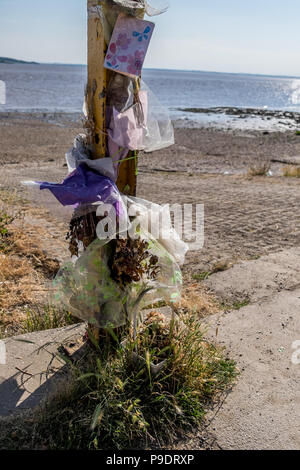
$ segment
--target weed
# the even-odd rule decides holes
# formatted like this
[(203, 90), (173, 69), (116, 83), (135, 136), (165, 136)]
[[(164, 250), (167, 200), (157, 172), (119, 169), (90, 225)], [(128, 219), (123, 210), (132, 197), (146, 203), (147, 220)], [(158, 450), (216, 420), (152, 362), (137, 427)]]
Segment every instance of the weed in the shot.
[(247, 298), (241, 300), (237, 300), (233, 302), (231, 302), (225, 301), (220, 304), (222, 309), (225, 311), (238, 310), (250, 304), (250, 300), (247, 296)]
[(192, 275), (193, 279), (196, 280), (200, 281), (205, 280), (214, 273), (221, 272), (228, 270), (231, 266), (231, 264), (226, 261), (224, 262), (222, 261), (215, 264), (210, 271), (206, 272), (197, 273)]
[(24, 333), (39, 331), (58, 328), (80, 322), (75, 318), (67, 311), (63, 310), (59, 310), (49, 305), (42, 308), (31, 309), (26, 311), (26, 318), (23, 323), (22, 328)]
[(212, 267), (211, 274), (217, 273), (218, 272), (222, 272), (228, 270), (231, 266), (231, 264), (226, 261), (222, 261), (217, 263)]
[(0, 211), (0, 251), (3, 251), (7, 247), (9, 239), (9, 225), (14, 221), (15, 217), (11, 216), (6, 213), (2, 211)]
[(201, 281), (206, 279), (210, 276), (211, 272), (200, 272), (202, 273), (193, 274), (192, 276), (194, 280), (196, 280)]
[(261, 164), (252, 166), (248, 169), (248, 176), (254, 177), (255, 176), (266, 176), (270, 170), (271, 166), (270, 162), (262, 162)]
[(235, 310), (239, 310), (244, 307), (250, 304), (250, 302), (249, 298), (245, 298), (244, 300), (234, 302), (232, 305), (232, 309)]
[(294, 167), (289, 165), (289, 166), (284, 167), (282, 171), (283, 171), (283, 176), (286, 177), (295, 177), (300, 178), (300, 167)]

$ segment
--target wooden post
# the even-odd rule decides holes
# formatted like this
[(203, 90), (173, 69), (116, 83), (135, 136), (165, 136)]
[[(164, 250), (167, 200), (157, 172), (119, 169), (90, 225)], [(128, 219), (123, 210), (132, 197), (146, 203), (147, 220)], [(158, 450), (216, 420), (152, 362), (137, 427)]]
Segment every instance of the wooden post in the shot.
[[(101, 20), (97, 10), (98, 1), (94, 0), (87, 0), (88, 30), (88, 42), (87, 46), (88, 52), (88, 73), (86, 97), (88, 116), (88, 122), (90, 134), (89, 137), (92, 150), (92, 159), (102, 158), (106, 156), (106, 137), (105, 132), (106, 124), (105, 120), (106, 102), (106, 71), (103, 66), (104, 62), (106, 47)], [(99, 329), (94, 327), (90, 327), (91, 332), (97, 342), (99, 341), (100, 333)]]
[[(104, 60), (107, 46), (105, 42), (101, 21), (96, 9), (98, 4), (98, 0), (87, 0), (88, 12), (88, 73), (87, 96), (87, 102), (89, 114), (89, 122), (91, 123), (93, 156), (94, 159), (106, 157), (106, 136), (105, 132), (106, 128), (105, 116), (106, 112), (106, 95), (107, 81), (111, 73), (104, 68)], [(119, 175), (117, 181), (117, 186), (122, 193), (125, 189), (129, 195), (135, 195), (136, 191), (136, 159), (132, 158), (121, 163), (119, 167)], [(133, 157), (133, 152), (130, 152), (130, 156)]]
[(95, 0), (87, 0), (88, 12), (88, 72), (87, 95), (88, 117), (91, 124), (92, 136), (91, 134), (92, 155), (95, 159), (105, 157), (106, 148), (105, 123), (106, 93), (106, 71), (103, 67), (106, 49), (103, 30), (100, 17), (96, 10), (98, 2)]
[[(87, 95), (88, 125), (90, 133), (90, 142), (92, 150), (92, 158), (95, 159), (107, 157), (106, 152), (107, 147), (106, 142), (106, 96), (107, 84), (112, 72), (109, 71), (104, 68), (104, 62), (107, 46), (105, 42), (104, 33), (100, 17), (97, 11), (98, 0), (87, 0), (88, 16), (88, 72)], [(136, 195), (136, 175), (137, 153), (130, 152), (128, 156), (133, 158), (124, 161), (119, 167), (119, 175), (116, 183), (119, 190), (130, 195)], [(95, 339), (99, 340), (100, 334), (99, 329), (93, 327), (92, 330)]]

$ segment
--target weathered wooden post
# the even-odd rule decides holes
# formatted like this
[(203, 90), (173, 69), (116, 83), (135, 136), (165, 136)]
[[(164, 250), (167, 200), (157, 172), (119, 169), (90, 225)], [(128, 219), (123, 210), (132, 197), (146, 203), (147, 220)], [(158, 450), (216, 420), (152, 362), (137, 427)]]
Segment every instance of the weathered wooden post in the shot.
[[(88, 119), (90, 134), (90, 141), (93, 159), (103, 158), (107, 156), (106, 119), (106, 101), (107, 85), (112, 73), (104, 68), (104, 63), (107, 47), (102, 23), (100, 15), (97, 9), (99, 2), (96, 0), (87, 0), (88, 24), (88, 71), (87, 92), (86, 96), (88, 113)], [(129, 152), (129, 158), (120, 164), (118, 178), (116, 183), (119, 190), (131, 195), (135, 195), (136, 191), (136, 166), (137, 162), (135, 157), (134, 152)], [(99, 328), (93, 328), (93, 333), (96, 338), (99, 338)]]
[(87, 0), (88, 14), (88, 71), (87, 94), (88, 117), (91, 125), (92, 155), (94, 159), (105, 157), (106, 149), (105, 122), (106, 98), (106, 71), (103, 67), (106, 49), (103, 29), (100, 17), (97, 13), (98, 0)]
[[(106, 108), (106, 97), (107, 83), (112, 73), (104, 68), (104, 62), (107, 46), (105, 42), (104, 33), (100, 17), (97, 11), (98, 0), (87, 0), (88, 10), (88, 74), (87, 101), (92, 132), (93, 159), (102, 158), (106, 156), (106, 124), (105, 120)], [(122, 193), (126, 187), (128, 193), (135, 196), (136, 188), (136, 162), (134, 158), (129, 158), (120, 164), (117, 185)]]

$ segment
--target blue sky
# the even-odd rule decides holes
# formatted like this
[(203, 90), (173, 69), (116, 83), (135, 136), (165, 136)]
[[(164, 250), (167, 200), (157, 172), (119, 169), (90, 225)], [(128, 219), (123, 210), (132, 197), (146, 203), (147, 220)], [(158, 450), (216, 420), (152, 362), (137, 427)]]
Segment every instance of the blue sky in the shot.
[[(156, 28), (148, 53), (145, 65), (146, 67), (233, 72), (258, 73), (300, 76), (300, 0), (169, 0), (170, 8), (165, 14), (153, 18)], [(86, 0), (0, 0), (0, 55), (21, 59), (45, 62), (86, 63)]]

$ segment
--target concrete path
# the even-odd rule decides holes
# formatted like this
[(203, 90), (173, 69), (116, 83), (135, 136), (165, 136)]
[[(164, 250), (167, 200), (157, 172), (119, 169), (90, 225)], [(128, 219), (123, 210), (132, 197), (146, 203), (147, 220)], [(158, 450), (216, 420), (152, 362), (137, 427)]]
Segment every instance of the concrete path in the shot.
[[(228, 271), (214, 274), (204, 282), (228, 307), (224, 313), (208, 318), (209, 331), (207, 336), (225, 347), (236, 361), (241, 373), (238, 382), (219, 410), (213, 410), (208, 413), (206, 434), (224, 449), (300, 449), (300, 364), (297, 364), (300, 354), (293, 348), (293, 344), (300, 339), (300, 248), (266, 256), (254, 261), (240, 262)], [(64, 342), (78, 349), (85, 326), (81, 324), (61, 329), (34, 333), (6, 340), (7, 365), (0, 365), (0, 417), (19, 410), (32, 407), (40, 402), (57, 383), (63, 370), (63, 361), (54, 356), (58, 344)], [(186, 449), (199, 447), (200, 439), (194, 439), (181, 445)], [(249, 304), (237, 310), (232, 309), (249, 302)]]
[[(241, 372), (237, 385), (229, 395), (216, 415), (216, 410), (209, 413), (208, 420), (212, 420), (207, 429), (215, 435), (218, 445), (224, 449), (300, 449), (300, 364), (295, 363), (300, 357), (300, 248), (272, 255), (253, 261), (239, 263), (226, 272), (218, 273), (210, 277), (206, 284), (225, 302), (236, 302), (249, 299), (250, 304), (238, 310), (233, 310), (210, 318), (208, 322), (211, 328), (209, 336), (227, 348), (229, 355), (235, 359)], [(299, 340), (299, 355), (293, 346)]]
[(80, 324), (58, 329), (32, 333), (10, 338), (4, 341), (6, 348), (6, 364), (0, 364), (0, 416), (6, 416), (14, 412), (34, 407), (57, 385), (57, 381), (63, 377), (65, 362), (57, 356), (57, 348), (63, 343), (71, 347), (73, 352), (81, 346), (81, 338), (85, 330), (85, 325)]

